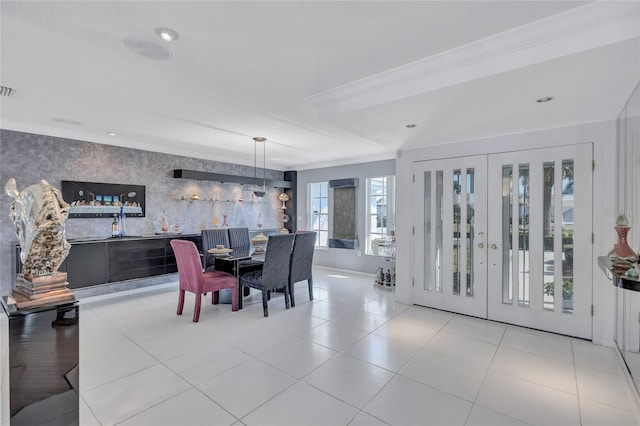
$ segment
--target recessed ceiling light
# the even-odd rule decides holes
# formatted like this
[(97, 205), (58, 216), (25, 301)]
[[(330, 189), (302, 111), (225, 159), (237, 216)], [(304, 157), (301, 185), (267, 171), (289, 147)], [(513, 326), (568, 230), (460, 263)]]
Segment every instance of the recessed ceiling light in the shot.
[(414, 128), (418, 125), (416, 124), (407, 124), (406, 127), (409, 128)]
[(541, 98), (536, 100), (537, 103), (543, 103), (551, 101), (554, 98), (552, 97), (543, 97)]
[(117, 136), (117, 133), (113, 132), (107, 132), (108, 135), (113, 137)]
[(161, 27), (156, 29), (155, 32), (159, 37), (165, 41), (170, 42), (178, 39), (179, 38), (178, 34), (175, 30), (168, 28)]

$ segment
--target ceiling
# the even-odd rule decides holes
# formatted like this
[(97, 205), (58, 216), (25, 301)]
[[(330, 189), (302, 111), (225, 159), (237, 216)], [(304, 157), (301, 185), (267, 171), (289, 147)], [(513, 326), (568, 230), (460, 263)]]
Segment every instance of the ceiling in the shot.
[[(514, 1), (154, 1), (54, 2), (1, 1), (0, 84), (15, 89), (10, 96), (0, 96), (0, 127), (9, 129), (250, 165), (254, 165), (254, 136), (267, 137), (266, 166), (277, 170), (302, 169), (394, 158), (397, 150), (616, 118), (640, 78), (640, 2)], [(168, 27), (178, 32), (179, 39), (167, 43), (154, 34), (158, 27)], [(169, 59), (155, 59), (141, 55), (126, 45), (142, 43), (146, 55), (168, 55)], [(550, 103), (535, 102), (546, 95), (554, 98)]]

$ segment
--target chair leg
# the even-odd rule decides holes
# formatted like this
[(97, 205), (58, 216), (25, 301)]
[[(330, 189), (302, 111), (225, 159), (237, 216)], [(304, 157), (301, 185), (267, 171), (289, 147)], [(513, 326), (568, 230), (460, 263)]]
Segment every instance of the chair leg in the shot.
[(308, 279), (309, 297), (309, 298), (312, 302), (313, 298), (313, 280), (314, 279), (310, 278)]
[(218, 304), (219, 302), (219, 291), (213, 291), (212, 294), (212, 304)]
[(291, 307), (295, 307), (295, 302), (294, 293), (295, 283), (290, 283), (288, 286), (289, 295), (290, 299)]
[(231, 288), (231, 299), (232, 311), (238, 311), (238, 290), (235, 288)]
[(264, 317), (268, 317), (268, 310), (267, 301), (268, 303), (267, 297), (268, 291), (262, 290), (262, 295), (263, 311)]
[(177, 315), (182, 315), (184, 305), (185, 295), (185, 290), (181, 290), (183, 289), (179, 290), (179, 297), (177, 311)]
[(290, 307), (290, 293), (288, 284), (284, 286), (285, 307), (287, 309), (291, 308)]
[(193, 322), (198, 322), (201, 308), (201, 302), (202, 294), (200, 293), (196, 293), (195, 298), (195, 305), (194, 309)]

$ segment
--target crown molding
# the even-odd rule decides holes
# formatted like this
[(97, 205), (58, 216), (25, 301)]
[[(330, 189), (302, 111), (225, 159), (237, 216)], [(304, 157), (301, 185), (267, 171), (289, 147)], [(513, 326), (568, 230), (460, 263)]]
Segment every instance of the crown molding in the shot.
[[(52, 127), (14, 121), (4, 119), (0, 124), (0, 129), (28, 133), (74, 140), (141, 150), (166, 154), (241, 165), (253, 167), (253, 155), (249, 158), (232, 156), (222, 154), (218, 151), (209, 149), (204, 152), (180, 148), (168, 147), (140, 142), (120, 137), (102, 136), (97, 136), (93, 134), (75, 130), (63, 129)], [(285, 171), (280, 165), (274, 168), (271, 164), (267, 164), (270, 170)]]
[[(208, 153), (149, 144), (118, 137), (105, 136), (103, 137), (79, 131), (12, 121), (4, 119), (0, 124), (0, 129), (5, 130), (55, 137), (77, 141), (95, 143), (160, 153), (242, 165), (254, 167), (253, 158), (248, 159), (222, 155), (218, 152)], [(395, 159), (395, 151), (391, 152), (353, 158), (340, 159), (324, 162), (305, 162), (280, 164), (276, 166), (268, 163), (268, 169), (277, 171), (294, 170), (307, 170), (319, 168), (349, 165), (359, 163)]]
[(300, 171), (305, 170), (311, 170), (325, 168), (347, 166), (363, 163), (367, 163), (379, 161), (394, 160), (396, 159), (396, 150), (391, 150), (385, 153), (365, 156), (344, 158), (330, 161), (292, 165), (290, 168)]
[(640, 37), (640, 2), (618, 2), (598, 1), (478, 41), (331, 89), (307, 97), (306, 101), (313, 105), (322, 115), (333, 115), (366, 108), (493, 75), (604, 46)]

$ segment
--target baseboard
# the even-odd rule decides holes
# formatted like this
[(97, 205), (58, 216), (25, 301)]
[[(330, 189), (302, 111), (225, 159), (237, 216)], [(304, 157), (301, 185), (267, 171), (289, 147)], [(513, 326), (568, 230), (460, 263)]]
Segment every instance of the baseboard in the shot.
[(118, 297), (124, 295), (128, 291), (132, 291), (153, 290), (161, 287), (165, 285), (178, 282), (178, 273), (130, 280), (75, 289), (72, 289), (77, 299), (85, 302), (90, 301), (98, 300), (98, 297), (103, 298)]
[(374, 278), (375, 274), (358, 271), (342, 269), (330, 267), (319, 265), (313, 265), (313, 268), (339, 272), (349, 274), (351, 274), (363, 276)]

